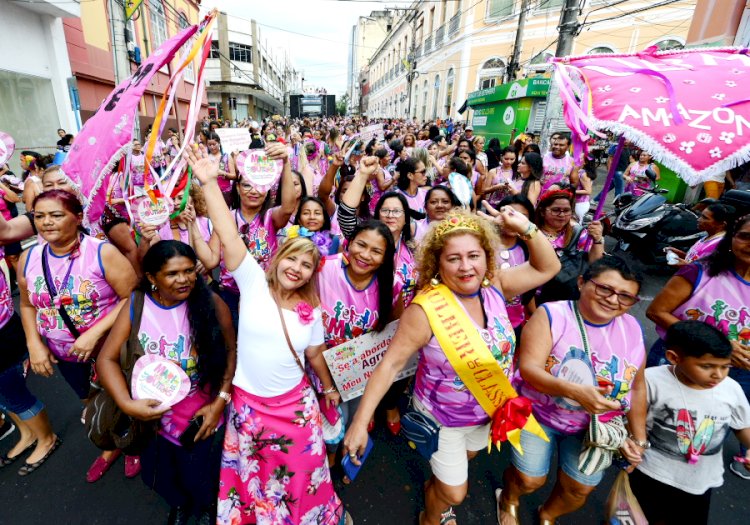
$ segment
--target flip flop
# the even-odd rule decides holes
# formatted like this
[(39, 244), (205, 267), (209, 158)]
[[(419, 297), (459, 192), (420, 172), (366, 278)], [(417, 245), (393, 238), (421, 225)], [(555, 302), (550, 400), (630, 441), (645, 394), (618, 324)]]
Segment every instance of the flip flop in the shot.
[(36, 445), (37, 441), (35, 440), (31, 443), (18, 454), (12, 458), (6, 455), (0, 455), (0, 469), (13, 463), (23, 455), (23, 454)]
[(62, 442), (62, 440), (57, 436), (56, 439), (52, 447), (48, 451), (43, 458), (36, 462), (31, 464), (25, 463), (18, 471), (18, 476), (26, 476), (30, 474), (36, 470), (43, 465), (50, 456), (58, 449)]

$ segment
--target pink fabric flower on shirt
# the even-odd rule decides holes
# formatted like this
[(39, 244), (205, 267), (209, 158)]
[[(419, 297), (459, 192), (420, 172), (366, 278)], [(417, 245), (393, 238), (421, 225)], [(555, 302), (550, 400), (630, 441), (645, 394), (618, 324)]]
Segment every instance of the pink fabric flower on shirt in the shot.
[(313, 309), (311, 305), (306, 302), (302, 301), (295, 306), (294, 310), (298, 315), (300, 322), (304, 325), (310, 324), (313, 320)]

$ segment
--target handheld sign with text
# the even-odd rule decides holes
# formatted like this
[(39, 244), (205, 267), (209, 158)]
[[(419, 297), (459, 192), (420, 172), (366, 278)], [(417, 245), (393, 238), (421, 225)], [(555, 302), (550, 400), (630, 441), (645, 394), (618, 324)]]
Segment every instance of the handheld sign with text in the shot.
[(4, 164), (9, 160), (13, 153), (15, 149), (15, 143), (13, 138), (8, 134), (4, 132), (0, 132), (0, 167)]
[(162, 197), (156, 198), (154, 202), (147, 196), (141, 198), (137, 206), (137, 212), (140, 221), (151, 226), (159, 226), (168, 221), (173, 207), (169, 201)]
[(360, 135), (363, 145), (367, 145), (373, 138), (375, 138), (380, 141), (384, 140), (384, 130), (382, 124), (373, 124), (375, 125), (366, 126), (361, 130)]
[(236, 158), (236, 165), (243, 178), (253, 185), (259, 192), (268, 192), (276, 183), (281, 175), (283, 167), (283, 160), (274, 160), (267, 156), (263, 150), (247, 150), (240, 153)]
[(154, 399), (160, 402), (162, 406), (171, 407), (185, 398), (189, 392), (191, 387), (190, 380), (179, 364), (157, 355), (147, 354), (137, 360), (133, 369), (131, 389), (133, 399)]
[(249, 128), (218, 128), (214, 131), (220, 136), (222, 150), (226, 153), (239, 152), (247, 149), (252, 140)]
[[(343, 401), (348, 401), (362, 395), (368, 380), (388, 348), (398, 325), (398, 321), (393, 321), (384, 328), (380, 333), (372, 332), (356, 338), (327, 350), (323, 354)], [(416, 372), (417, 364), (417, 354), (414, 354), (394, 380), (398, 380), (412, 375)]]

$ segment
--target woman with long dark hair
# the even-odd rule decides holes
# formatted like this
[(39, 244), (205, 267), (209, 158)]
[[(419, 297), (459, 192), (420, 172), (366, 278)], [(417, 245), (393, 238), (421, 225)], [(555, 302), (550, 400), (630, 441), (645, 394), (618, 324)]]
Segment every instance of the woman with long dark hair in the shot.
[(406, 199), (411, 209), (420, 213), (424, 213), (424, 197), (428, 190), (425, 164), (421, 161), (410, 158), (399, 163), (396, 169), (399, 174), (397, 181), (397, 189)]
[(214, 132), (207, 133), (205, 144), (211, 157), (210, 158), (219, 165), (219, 175), (220, 187), (227, 203), (231, 197), (232, 181), (237, 179), (234, 160), (228, 153), (223, 152), (220, 136)]
[(519, 194), (526, 197), (535, 207), (541, 191), (541, 178), (543, 174), (543, 162), (540, 154), (533, 152), (527, 152), (520, 158), (513, 178), (509, 186), (509, 192), (513, 195)]
[[(230, 390), (235, 368), (235, 337), (229, 310), (224, 302), (210, 290), (196, 269), (197, 256), (190, 246), (180, 241), (164, 240), (150, 246), (142, 262), (144, 277), (140, 286), (140, 293), (144, 294), (142, 315), (138, 321), (132, 318), (133, 294), (121, 310), (97, 362), (97, 370), (102, 384), (124, 412), (132, 417), (146, 421), (160, 419), (160, 431), (141, 456), (143, 468), (142, 478), (146, 484), (158, 492), (172, 507), (169, 523), (181, 523), (192, 514), (202, 517), (210, 515), (217, 489), (219, 460), (218, 455), (212, 453), (212, 437), (223, 422), (223, 412), (231, 396)], [(130, 334), (132, 322), (139, 322), (138, 338), (146, 355), (154, 355), (180, 364), (190, 380), (190, 390), (186, 397), (167, 410), (155, 400), (133, 399), (120, 367), (120, 351)], [(195, 419), (201, 425), (192, 442), (187, 444), (181, 437)]]

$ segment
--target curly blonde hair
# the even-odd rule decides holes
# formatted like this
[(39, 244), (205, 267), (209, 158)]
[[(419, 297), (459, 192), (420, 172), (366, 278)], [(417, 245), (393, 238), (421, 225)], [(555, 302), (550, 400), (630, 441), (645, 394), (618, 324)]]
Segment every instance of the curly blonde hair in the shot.
[[(416, 255), (416, 271), (418, 275), (417, 289), (421, 289), (427, 286), (432, 278), (439, 274), (439, 260), (446, 241), (454, 236), (468, 234), (477, 238), (486, 255), (487, 267), (486, 277), (491, 281), (494, 277), (494, 248), (500, 240), (493, 224), (483, 218), (462, 209), (454, 208), (443, 221), (434, 221), (420, 243)], [(464, 229), (457, 229), (441, 235), (438, 231), (440, 225), (456, 216), (474, 219), (479, 227), (479, 231)]]

